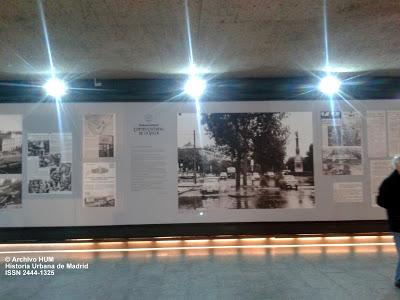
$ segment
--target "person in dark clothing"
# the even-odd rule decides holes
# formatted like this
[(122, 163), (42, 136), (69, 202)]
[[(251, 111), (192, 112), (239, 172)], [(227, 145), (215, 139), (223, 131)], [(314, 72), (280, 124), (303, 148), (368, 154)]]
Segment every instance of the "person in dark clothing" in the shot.
[(396, 270), (395, 277), (395, 286), (400, 288), (400, 156), (396, 156), (393, 160), (393, 165), (394, 169), (393, 173), (386, 178), (382, 183), (379, 189), (379, 193), (377, 199), (377, 204), (382, 207), (386, 209), (388, 218), (389, 226), (390, 229), (393, 233), (397, 251), (399, 257)]

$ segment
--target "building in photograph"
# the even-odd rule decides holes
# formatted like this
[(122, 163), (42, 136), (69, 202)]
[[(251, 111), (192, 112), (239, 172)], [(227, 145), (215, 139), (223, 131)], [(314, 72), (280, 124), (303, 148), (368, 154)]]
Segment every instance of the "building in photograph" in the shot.
[(114, 143), (113, 138), (115, 138), (111, 135), (102, 135), (100, 136), (99, 137), (99, 157), (113, 157), (114, 155)]
[(196, 172), (200, 170), (205, 173), (210, 173), (217, 172), (219, 168), (213, 168), (213, 162), (228, 160), (228, 158), (222, 153), (218, 151), (215, 147), (211, 146), (201, 147), (196, 147), (193, 143), (189, 142), (178, 149), (178, 160), (179, 170), (182, 172), (194, 172), (194, 163), (197, 168)]
[(0, 151), (3, 152), (11, 152), (20, 149), (22, 144), (22, 133), (20, 132), (9, 132), (4, 134), (0, 133)]

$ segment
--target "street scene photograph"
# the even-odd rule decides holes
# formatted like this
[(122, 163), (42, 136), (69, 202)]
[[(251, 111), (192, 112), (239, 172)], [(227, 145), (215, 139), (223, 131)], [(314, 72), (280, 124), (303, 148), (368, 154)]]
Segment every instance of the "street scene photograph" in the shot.
[(273, 113), (213, 113), (209, 114), (181, 113), (177, 115), (178, 153), (178, 198), (180, 211), (224, 209), (292, 209), (311, 208), (315, 207), (314, 184), (312, 112), (275, 112)]
[(20, 208), (22, 203), (21, 198), (21, 188), (22, 190), (21, 180), (17, 178), (0, 178), (0, 209), (11, 208)]
[(87, 194), (84, 199), (84, 203), (85, 207), (115, 207), (115, 197), (113, 194), (105, 195), (90, 195), (88, 192), (88, 196)]
[(21, 174), (22, 158), (22, 115), (0, 115), (0, 174)]

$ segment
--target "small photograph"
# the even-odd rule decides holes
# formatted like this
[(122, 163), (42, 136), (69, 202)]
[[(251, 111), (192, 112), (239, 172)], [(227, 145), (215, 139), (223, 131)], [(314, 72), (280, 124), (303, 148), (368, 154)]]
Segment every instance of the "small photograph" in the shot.
[(103, 195), (105, 194), (99, 195), (92, 195), (91, 193), (87, 193), (87, 194), (84, 199), (84, 203), (85, 207), (115, 207), (115, 196), (111, 194), (109, 195)]
[(71, 163), (61, 163), (59, 167), (56, 167), (50, 168), (50, 181), (51, 191), (58, 192), (67, 191), (71, 191)]
[(342, 128), (339, 126), (329, 126), (327, 127), (328, 131), (328, 146), (341, 146), (342, 142)]
[(59, 153), (53, 153), (55, 154), (51, 154), (40, 156), (39, 157), (39, 168), (45, 168), (55, 166), (60, 166), (61, 160), (61, 154)]
[(0, 115), (0, 174), (21, 174), (22, 156), (22, 115)]
[(363, 175), (362, 160), (362, 147), (338, 147), (336, 148), (322, 148), (323, 165), (323, 169), (324, 175)]
[(342, 123), (342, 145), (345, 146), (359, 146), (359, 148), (362, 144), (362, 119), (359, 114), (358, 114), (354, 112), (345, 112), (343, 113), (344, 117)]
[(21, 193), (22, 187), (21, 180), (16, 178), (0, 178), (0, 209), (11, 208), (22, 208)]
[(177, 151), (178, 159), (178, 199), (180, 211), (231, 209), (300, 209), (315, 208), (313, 157), (313, 139), (312, 112), (277, 112), (275, 113), (215, 113), (198, 115), (194, 113), (186, 113), (178, 114), (178, 147)]
[(104, 167), (96, 167), (96, 168), (89, 170), (86, 172), (87, 176), (89, 176), (93, 174), (97, 174), (100, 175), (109, 173), (109, 169)]
[(29, 180), (28, 187), (28, 193), (46, 193), (67, 192), (71, 192), (71, 163), (61, 163), (59, 167), (51, 167), (49, 171), (49, 180), (43, 179), (33, 179)]
[(40, 179), (32, 179), (34, 180), (29, 180), (28, 187), (28, 192), (31, 193), (49, 193), (50, 191), (50, 183), (51, 182)]
[(114, 139), (113, 135), (100, 135), (99, 138), (99, 157), (103, 157), (101, 158), (108, 157), (114, 157)]
[(28, 140), (28, 156), (46, 156), (49, 154), (50, 150), (50, 141), (48, 140)]

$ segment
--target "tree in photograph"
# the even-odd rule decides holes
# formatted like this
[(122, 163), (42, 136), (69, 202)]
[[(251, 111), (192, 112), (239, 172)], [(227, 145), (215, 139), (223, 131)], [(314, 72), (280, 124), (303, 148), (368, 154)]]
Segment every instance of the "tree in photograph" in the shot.
[(263, 113), (261, 114), (257, 114), (257, 126), (254, 132), (253, 155), (254, 161), (260, 166), (262, 174), (269, 171), (278, 172), (284, 169), (284, 161), (286, 150), (286, 145), (289, 134), (288, 128), (282, 124), (282, 120), (286, 117), (286, 113)]
[(196, 161), (196, 165), (200, 172), (203, 172), (207, 164), (207, 158), (203, 155), (201, 154), (199, 149), (193, 150), (195, 149), (178, 149), (178, 162), (181, 169), (182, 167), (183, 171), (189, 171), (193, 172), (194, 170), (194, 157)]
[(306, 156), (303, 161), (303, 167), (305, 172), (309, 172), (313, 173), (314, 166), (313, 165), (313, 144), (310, 144), (309, 149), (306, 154)]
[(230, 161), (226, 160), (224, 160), (220, 161), (216, 159), (213, 159), (208, 161), (208, 166), (207, 173), (211, 173), (215, 175), (219, 175), (222, 172), (227, 172), (227, 168), (233, 165), (232, 164)]
[(251, 126), (254, 125), (255, 121), (253, 117), (247, 113), (216, 113), (214, 114), (203, 114), (202, 119), (202, 124), (207, 124), (207, 133), (214, 139), (215, 143), (224, 154), (232, 158), (236, 172), (236, 190), (240, 189), (240, 176), (242, 169), (242, 163), (243, 159), (247, 158), (251, 150), (254, 133)]
[(263, 171), (273, 170), (277, 171), (282, 169), (284, 165), (285, 147), (289, 132), (287, 128), (282, 124), (282, 120), (286, 117), (286, 113), (217, 113), (213, 114), (203, 114), (202, 123), (207, 125), (207, 133), (214, 139), (216, 144), (223, 151), (225, 155), (232, 157), (236, 171), (236, 189), (240, 189), (240, 174), (243, 174), (243, 184), (246, 185), (247, 173), (249, 159), (253, 156), (255, 163), (258, 164)]
[(291, 157), (287, 160), (286, 164), (286, 168), (292, 172), (296, 171), (295, 170), (295, 162), (294, 164), (295, 157)]
[(213, 159), (209, 161), (209, 166), (208, 173), (214, 174), (217, 175), (221, 172), (221, 165), (219, 161), (215, 159)]

